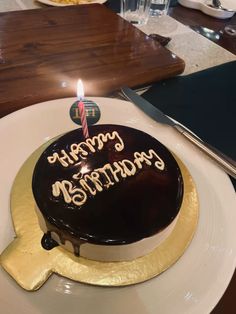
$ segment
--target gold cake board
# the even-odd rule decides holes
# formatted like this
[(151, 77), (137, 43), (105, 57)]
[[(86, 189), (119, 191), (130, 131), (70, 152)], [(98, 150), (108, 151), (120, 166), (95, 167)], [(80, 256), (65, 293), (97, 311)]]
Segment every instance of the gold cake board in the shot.
[(11, 195), (11, 210), (16, 236), (12, 243), (5, 249), (0, 258), (0, 262), (2, 266), (16, 281), (21, 287), (27, 290), (36, 290), (40, 288), (50, 276), (51, 274), (56, 273), (70, 279), (84, 283), (103, 286), (122, 286), (140, 283), (156, 276), (168, 268), (178, 260), (184, 252), (189, 244), (194, 234), (198, 220), (198, 199), (195, 185), (191, 176), (187, 169), (180, 160), (176, 158), (181, 170), (184, 181), (184, 197), (178, 220), (174, 229), (170, 236), (159, 246), (149, 254), (131, 261), (117, 262), (100, 262), (78, 257), (60, 247), (56, 247), (50, 251), (44, 250), (41, 246), (41, 240), (43, 233), (39, 227), (38, 220), (34, 207), (35, 205), (31, 188), (32, 175), (35, 164), (41, 154), (49, 143), (47, 143), (35, 151), (25, 162), (18, 173), (13, 184)]

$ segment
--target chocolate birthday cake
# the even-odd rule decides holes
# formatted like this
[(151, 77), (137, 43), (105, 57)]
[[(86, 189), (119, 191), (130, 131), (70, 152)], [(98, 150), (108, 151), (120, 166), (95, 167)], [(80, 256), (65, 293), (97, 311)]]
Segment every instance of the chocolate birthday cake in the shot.
[(113, 261), (130, 260), (146, 254), (153, 250), (169, 236), (177, 220), (183, 197), (183, 180), (178, 164), (169, 150), (154, 138), (144, 132), (128, 127), (117, 125), (96, 125), (89, 128), (90, 137), (84, 140), (81, 128), (74, 130), (62, 136), (47, 147), (37, 162), (33, 173), (32, 186), (40, 226), (44, 233), (42, 240), (42, 246), (46, 249), (52, 249), (55, 245), (60, 245), (79, 256), (102, 261)]

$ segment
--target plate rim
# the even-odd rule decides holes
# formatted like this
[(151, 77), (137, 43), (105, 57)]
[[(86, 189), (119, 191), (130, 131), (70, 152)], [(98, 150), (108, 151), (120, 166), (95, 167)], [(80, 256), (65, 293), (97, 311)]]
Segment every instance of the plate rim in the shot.
[[(46, 101), (41, 103), (37, 103), (28, 107), (23, 108), (19, 110), (7, 115), (4, 117), (0, 119), (0, 129), (2, 125), (3, 124), (1, 123), (6, 124), (14, 122), (14, 118), (16, 117), (20, 119), (26, 114), (28, 114), (31, 110), (31, 114), (34, 110), (37, 110), (43, 104), (45, 105), (44, 109), (41, 110), (45, 110), (46, 106), (51, 103), (51, 104), (59, 101), (66, 102), (74, 101), (77, 98), (73, 97), (69, 97), (67, 98), (63, 98)], [(211, 311), (216, 305), (224, 293), (227, 288), (230, 281), (234, 273), (236, 262), (236, 254), (234, 257), (234, 266), (230, 271), (227, 276), (227, 280), (226, 288), (222, 289), (221, 293), (218, 293), (218, 294), (215, 301), (210, 304), (208, 304), (208, 310)], [(101, 101), (104, 99), (108, 99), (111, 101), (115, 100), (116, 101), (128, 103), (132, 105), (132, 104), (126, 101), (121, 100), (112, 98), (102, 97), (86, 97), (96, 102), (97, 100)], [(227, 183), (228, 181), (228, 188), (232, 190), (231, 192), (235, 193), (234, 190), (233, 186), (230, 180), (226, 174), (222, 172), (222, 178), (228, 178)], [(78, 127), (75, 124), (74, 127)], [(149, 119), (148, 117), (145, 118)]]

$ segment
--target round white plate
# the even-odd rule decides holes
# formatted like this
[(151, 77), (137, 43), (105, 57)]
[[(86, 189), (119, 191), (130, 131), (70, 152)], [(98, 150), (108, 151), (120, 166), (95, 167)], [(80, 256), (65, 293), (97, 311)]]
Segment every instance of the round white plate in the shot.
[[(220, 9), (212, 7), (212, 0), (178, 0), (179, 3), (183, 6), (190, 8), (199, 10), (204, 13), (211, 16), (222, 19), (226, 19), (231, 18), (234, 14), (236, 12), (232, 11), (220, 10)], [(230, 7), (230, 1), (236, 1), (234, 0), (221, 0), (222, 6), (223, 7), (230, 9), (235, 10), (235, 5)], [(225, 1), (224, 4), (223, 6), (223, 1)]]
[[(64, 7), (63, 6), (73, 5), (75, 4), (70, 4), (58, 3), (53, 1), (47, 0), (36, 0), (39, 2), (47, 5), (54, 6), (60, 6)], [(96, 3), (101, 4), (105, 3), (108, 0), (95, 0), (89, 1), (83, 0), (83, 3), (80, 4), (92, 4)]]
[(225, 8), (229, 10), (233, 10), (236, 11), (236, 4), (235, 0), (221, 0), (221, 4), (223, 8)]
[[(38, 292), (26, 292), (0, 267), (0, 312), (6, 314), (40, 314), (44, 313), (53, 314), (95, 314), (126, 314), (130, 313), (143, 314), (203, 313), (209, 313), (222, 296), (233, 274), (236, 263), (236, 231), (235, 227), (236, 215), (236, 199), (234, 190), (228, 176), (219, 169), (193, 146), (168, 126), (158, 124), (145, 115), (131, 103), (114, 99), (104, 98), (90, 98), (98, 104), (101, 110), (101, 118), (99, 123), (107, 123), (120, 124), (140, 129), (157, 138), (180, 157), (189, 169), (196, 183), (200, 202), (200, 218), (196, 233), (193, 240), (183, 256), (173, 266), (156, 278), (140, 284), (119, 288), (107, 288), (85, 285), (54, 275), (50, 278)], [(0, 120), (0, 172), (1, 176), (0, 193), (0, 252), (11, 242), (14, 236), (10, 214), (9, 203), (10, 190), (16, 173), (28, 156), (44, 142), (57, 135), (77, 127), (70, 118), (69, 111), (71, 105), (75, 99), (69, 98), (41, 103), (18, 111), (5, 117)]]

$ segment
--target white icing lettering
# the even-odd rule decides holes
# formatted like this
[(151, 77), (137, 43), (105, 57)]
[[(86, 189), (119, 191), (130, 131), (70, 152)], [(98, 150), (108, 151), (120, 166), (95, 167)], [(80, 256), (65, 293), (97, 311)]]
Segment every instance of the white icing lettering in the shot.
[(156, 168), (160, 169), (158, 170), (163, 170), (165, 166), (164, 161), (158, 156), (154, 150), (151, 149), (147, 152), (149, 153), (141, 152), (135, 152), (134, 155), (135, 159), (134, 162), (140, 170), (141, 168), (142, 170), (142, 164), (144, 161), (147, 165), (151, 165), (152, 163), (151, 161), (155, 156), (157, 160), (155, 163)]
[(64, 149), (60, 151), (60, 155), (59, 157), (59, 153), (53, 153), (53, 155), (47, 157), (48, 162), (52, 164), (56, 162), (57, 161), (59, 161), (63, 167), (68, 167), (70, 163), (71, 164), (77, 163), (76, 162), (80, 159), (85, 159), (89, 152), (91, 153), (95, 153), (97, 148), (97, 150), (102, 150), (104, 146), (104, 143), (106, 143), (110, 140), (116, 140), (118, 141), (114, 146), (117, 152), (124, 150), (124, 145), (123, 141), (116, 130), (111, 133), (105, 133), (107, 134), (99, 133), (98, 135), (91, 138), (87, 138), (85, 142), (81, 142), (77, 144), (75, 143), (71, 144), (70, 149), (70, 150), (67, 154)]
[(163, 161), (154, 150), (151, 149), (147, 152), (134, 152), (134, 160), (132, 161), (125, 159), (111, 164), (107, 163), (103, 167), (95, 169), (88, 174), (88, 173), (81, 174), (81, 172), (73, 175), (73, 179), (78, 180), (78, 187), (73, 187), (72, 183), (66, 180), (61, 181), (56, 181), (52, 186), (52, 190), (53, 196), (58, 197), (62, 193), (63, 196), (66, 203), (73, 203), (78, 206), (82, 205), (86, 202), (88, 195), (94, 196), (98, 192), (102, 192), (104, 188), (108, 189), (116, 183), (118, 183), (124, 178), (130, 176), (134, 176), (138, 170), (142, 169), (144, 163), (149, 166), (153, 165), (160, 170), (164, 170), (165, 165)]
[(57, 160), (63, 165), (61, 166), (68, 167), (70, 163), (71, 164), (73, 164), (74, 163), (72, 159), (70, 157), (65, 151), (66, 150), (61, 150), (61, 155), (63, 156), (59, 156), (58, 153), (53, 153), (53, 156), (51, 156), (47, 157), (48, 162), (52, 164), (56, 162)]
[(121, 161), (119, 161), (119, 163), (123, 168), (124, 171), (127, 176), (134, 176), (136, 172), (136, 168), (133, 162), (130, 161), (126, 159), (125, 159)]
[(103, 190), (102, 186), (102, 182), (99, 179), (99, 173), (98, 173), (94, 171), (89, 175), (87, 173), (84, 177), (85, 181), (88, 182), (88, 180), (92, 182), (94, 185), (97, 191), (101, 192)]
[(95, 188), (93, 190), (84, 179), (81, 179), (79, 182), (79, 183), (81, 186), (83, 188), (87, 191), (92, 195), (94, 195), (92, 196), (96, 195), (97, 192)]
[(78, 206), (79, 206), (83, 205), (86, 201), (87, 199), (87, 195), (82, 189), (78, 188), (73, 188), (72, 182), (65, 180), (61, 181), (56, 181), (52, 186), (52, 192), (53, 196), (58, 197), (61, 193), (62, 192), (64, 199), (66, 203), (71, 203), (71, 202)]
[(109, 187), (114, 185), (114, 182), (112, 182), (105, 168), (104, 167), (102, 168), (98, 168), (95, 170), (104, 175), (106, 182), (104, 185), (104, 187), (108, 189)]

